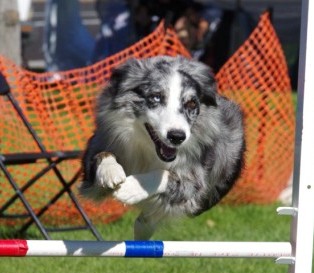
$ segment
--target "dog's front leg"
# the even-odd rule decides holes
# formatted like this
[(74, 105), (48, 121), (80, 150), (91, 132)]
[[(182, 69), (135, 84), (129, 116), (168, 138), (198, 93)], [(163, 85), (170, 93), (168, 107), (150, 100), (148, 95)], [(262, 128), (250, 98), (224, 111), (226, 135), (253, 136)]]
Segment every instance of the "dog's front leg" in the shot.
[(125, 181), (126, 177), (125, 173), (122, 166), (117, 162), (115, 156), (108, 152), (103, 152), (96, 154), (93, 158), (90, 169), (86, 168), (88, 174), (89, 173), (93, 172), (93, 179), (85, 179), (80, 187), (80, 191), (82, 195), (88, 196), (95, 199), (102, 199), (106, 197), (114, 191), (119, 185)]
[(122, 166), (117, 162), (115, 156), (112, 154), (107, 152), (103, 152), (96, 155), (97, 162), (98, 161), (97, 165), (96, 176), (96, 186), (105, 188), (107, 187), (110, 189), (114, 189), (118, 187), (121, 183), (123, 183), (126, 178), (126, 176)]
[(118, 200), (124, 203), (129, 205), (133, 205), (145, 200), (151, 197), (151, 196), (165, 192), (167, 187), (168, 183), (169, 172), (164, 170), (157, 170), (149, 173), (128, 176), (124, 182), (118, 186), (116, 190), (113, 192), (113, 196)]

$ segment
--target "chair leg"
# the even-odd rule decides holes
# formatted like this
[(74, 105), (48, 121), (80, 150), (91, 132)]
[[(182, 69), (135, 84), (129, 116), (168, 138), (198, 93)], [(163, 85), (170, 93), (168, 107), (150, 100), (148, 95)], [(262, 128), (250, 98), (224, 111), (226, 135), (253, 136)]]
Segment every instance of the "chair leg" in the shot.
[[(62, 160), (57, 160), (43, 169), (35, 175), (21, 187), (19, 187), (19, 190), (23, 193), (30, 187), (39, 179), (55, 166)], [(4, 203), (0, 209), (0, 215), (2, 215), (6, 209), (8, 209), (19, 197), (19, 195), (16, 191), (15, 193), (5, 204)]]
[(102, 241), (103, 239), (102, 237), (95, 227), (92, 223), (91, 221), (81, 206), (80, 206), (78, 201), (73, 192), (69, 187), (67, 190), (69, 195), (73, 202), (75, 206), (76, 206), (90, 230), (91, 231), (98, 241)]
[(6, 177), (11, 185), (14, 189), (25, 208), (28, 212), (30, 216), (33, 220), (45, 239), (50, 240), (51, 238), (38, 218), (32, 208), (28, 201), (26, 199), (23, 193), (15, 182), (13, 178), (10, 174), (3, 162), (0, 159), (0, 167), (3, 171)]
[(23, 193), (41, 177), (45, 174), (50, 170), (57, 167), (55, 166), (62, 161), (60, 160), (56, 161), (51, 163), (32, 178), (24, 185), (20, 187), (17, 185), (2, 161), (1, 162), (1, 168), (15, 191), (15, 194), (1, 207), (0, 211), (0, 215), (18, 198), (22, 201), (31, 218), (26, 224), (24, 224), (20, 230), (20, 233), (25, 233), (28, 228), (34, 223), (37, 225), (40, 231), (45, 238), (46, 239), (51, 239), (46, 229), (39, 220), (40, 216), (44, 214), (52, 204), (53, 204), (65, 193), (67, 193), (86, 224), (86, 228), (90, 230), (95, 237), (99, 241), (103, 240), (100, 234), (94, 226), (85, 212), (80, 205), (78, 201), (70, 187), (76, 182), (80, 175), (80, 169), (67, 184), (61, 174), (60, 175), (65, 184), (61, 190), (43, 207), (41, 208), (39, 212), (35, 213), (26, 199)]
[[(67, 182), (64, 183), (66, 183), (60, 191), (43, 207), (41, 209), (36, 215), (38, 218), (46, 212), (50, 206), (56, 202), (65, 192), (69, 195), (70, 199), (77, 209), (81, 215), (86, 224), (86, 226), (92, 233), (98, 241), (104, 240), (100, 234), (89, 219), (82, 207), (80, 206), (79, 201), (78, 201), (70, 187), (76, 182), (80, 175), (80, 169), (67, 184)], [(31, 225), (34, 221), (31, 219), (25, 224), (24, 224), (20, 231), (25, 232)]]
[[(57, 167), (54, 167), (53, 169), (59, 180), (63, 186), (63, 188), (65, 188), (70, 198), (77, 209), (80, 213), (83, 219), (97, 240), (103, 240), (101, 236), (93, 225), (89, 218), (79, 203), (73, 192), (70, 188), (60, 172)], [(77, 177), (75, 180), (78, 178), (81, 172), (81, 170), (79, 170), (77, 174), (76, 173)], [(72, 185), (74, 183), (73, 181)]]
[[(67, 183), (58, 169), (57, 166), (53, 166), (52, 169), (65, 189), (73, 203), (80, 213), (89, 228), (98, 240), (102, 240), (100, 235), (92, 224), (88, 217), (80, 205), (78, 201), (71, 190), (67, 185)], [(18, 102), (10, 91), (5, 93), (15, 110), (19, 116), (41, 151), (42, 152), (46, 153), (47, 151), (36, 132), (27, 118), (24, 114)], [(17, 185), (9, 174), (5, 167), (4, 163), (2, 162), (0, 157), (1, 165), (2, 165), (7, 177), (10, 177), (10, 179), (8, 178), (14, 189), (16, 190), (24, 205), (30, 213), (34, 222), (35, 222), (46, 239), (50, 238), (46, 231), (40, 222), (38, 218), (32, 209)], [(52, 165), (54, 161), (50, 158), (47, 158), (47, 162)]]

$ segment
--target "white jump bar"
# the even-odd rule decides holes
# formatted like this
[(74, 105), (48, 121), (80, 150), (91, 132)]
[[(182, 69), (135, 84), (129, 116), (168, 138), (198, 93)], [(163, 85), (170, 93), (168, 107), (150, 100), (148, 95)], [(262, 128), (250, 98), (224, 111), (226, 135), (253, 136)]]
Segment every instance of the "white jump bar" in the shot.
[(289, 259), (293, 253), (290, 242), (213, 242), (191, 241), (100, 241), (72, 241), (50, 240), (0, 240), (0, 256), (51, 256), (108, 257), (164, 257), (213, 257), (248, 258), (280, 258), (284, 257)]

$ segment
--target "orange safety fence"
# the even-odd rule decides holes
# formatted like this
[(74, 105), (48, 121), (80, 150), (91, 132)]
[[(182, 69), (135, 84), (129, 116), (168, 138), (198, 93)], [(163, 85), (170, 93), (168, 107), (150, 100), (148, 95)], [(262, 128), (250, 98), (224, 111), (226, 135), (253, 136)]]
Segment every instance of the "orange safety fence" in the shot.
[(246, 156), (246, 166), (242, 176), (235, 187), (226, 199), (227, 202), (238, 203), (269, 203), (277, 200), (280, 193), (287, 185), (288, 181), (292, 174), (294, 154), (295, 117), (291, 86), (285, 57), (279, 40), (271, 23), (268, 12), (261, 16), (259, 23), (250, 36), (220, 70), (216, 76), (220, 92), (240, 104), (245, 114), (245, 127), (247, 151)]
[[(246, 138), (247, 146), (245, 171), (235, 187), (224, 201), (230, 203), (267, 203), (275, 201), (285, 186), (292, 172), (294, 139), (294, 113), (287, 68), (280, 44), (267, 14), (264, 14), (250, 37), (217, 74), (219, 92), (237, 101), (242, 107), (245, 114)], [(86, 141), (91, 135), (94, 127), (93, 110), (95, 97), (105, 85), (113, 68), (132, 57), (142, 58), (160, 55), (182, 55), (190, 58), (189, 53), (182, 45), (172, 29), (165, 30), (162, 22), (153, 33), (126, 49), (93, 65), (78, 69), (62, 72), (34, 73), (21, 68), (0, 55), (0, 69), (9, 83), (12, 92), (19, 102), (23, 110), (49, 151), (84, 149)], [(36, 145), (12, 108), (4, 98), (0, 96), (0, 153), (40, 152)], [(24, 193), (36, 212), (61, 186), (54, 178), (54, 173), (50, 171)], [(127, 208), (111, 199), (97, 204), (81, 199), (82, 205), (94, 222), (106, 222), (118, 218)], [(66, 198), (62, 198), (51, 207), (43, 220), (56, 224), (77, 222), (76, 212), (71, 208), (70, 203)], [(47, 164), (43, 161), (39, 163), (8, 167), (21, 186), (27, 178)], [(81, 166), (79, 160), (61, 162), (60, 170), (67, 179)], [(5, 202), (14, 192), (0, 171), (0, 203)], [(17, 202), (9, 210), (14, 213), (25, 212), (21, 202)]]

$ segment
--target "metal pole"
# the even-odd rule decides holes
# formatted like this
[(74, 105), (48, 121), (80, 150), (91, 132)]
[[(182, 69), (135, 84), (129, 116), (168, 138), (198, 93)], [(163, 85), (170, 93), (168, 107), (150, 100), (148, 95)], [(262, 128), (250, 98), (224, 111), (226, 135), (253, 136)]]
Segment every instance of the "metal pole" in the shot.
[(313, 78), (314, 64), (314, 1), (304, 0), (302, 2), (301, 27), (300, 50), (299, 56), (298, 95), (297, 125), (296, 132), (295, 161), (293, 192), (293, 202), (292, 206), (297, 212), (292, 222), (291, 242), (293, 248), (294, 264), (290, 266), (289, 272), (298, 273), (312, 273), (313, 240), (314, 218), (314, 169), (313, 165), (314, 147), (314, 76)]

